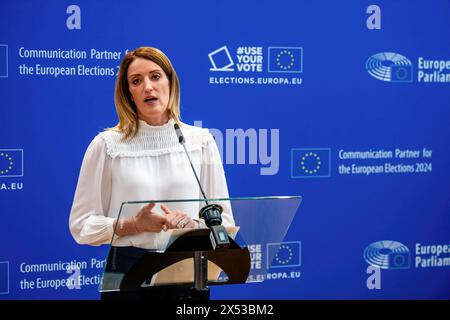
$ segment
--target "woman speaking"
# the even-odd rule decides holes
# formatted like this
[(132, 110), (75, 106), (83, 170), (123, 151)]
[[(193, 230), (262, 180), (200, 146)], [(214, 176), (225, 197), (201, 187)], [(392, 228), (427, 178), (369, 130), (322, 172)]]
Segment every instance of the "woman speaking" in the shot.
[[(180, 89), (178, 77), (170, 61), (162, 51), (151, 47), (143, 47), (128, 52), (121, 63), (115, 87), (115, 103), (119, 122), (116, 126), (98, 134), (92, 141), (88, 147), (83, 160), (69, 220), (70, 230), (75, 240), (81, 244), (98, 245), (110, 243), (113, 238), (115, 246), (131, 246), (152, 249), (161, 233), (171, 228), (196, 228), (203, 227), (203, 222), (198, 216), (200, 202), (195, 202), (162, 205), (158, 208), (153, 203), (143, 206), (134, 215), (118, 220), (118, 215), (122, 202), (131, 201), (190, 199), (202, 198), (201, 192), (183, 148), (180, 144), (174, 128), (175, 123), (179, 125), (185, 137), (185, 144), (207, 198), (228, 198), (228, 191), (222, 163), (218, 149), (212, 136), (207, 130), (185, 124), (180, 121)], [(225, 202), (222, 219), (224, 227), (235, 225), (231, 209)]]

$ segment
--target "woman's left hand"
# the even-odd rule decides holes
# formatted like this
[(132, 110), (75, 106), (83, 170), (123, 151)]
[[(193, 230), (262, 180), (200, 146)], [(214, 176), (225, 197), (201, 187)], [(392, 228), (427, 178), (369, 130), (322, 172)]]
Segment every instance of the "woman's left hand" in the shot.
[(195, 228), (197, 227), (197, 223), (190, 218), (187, 213), (175, 210), (175, 211), (170, 210), (168, 207), (162, 204), (161, 208), (166, 214), (166, 216), (168, 223), (165, 224), (168, 226), (168, 229), (176, 229), (191, 228)]

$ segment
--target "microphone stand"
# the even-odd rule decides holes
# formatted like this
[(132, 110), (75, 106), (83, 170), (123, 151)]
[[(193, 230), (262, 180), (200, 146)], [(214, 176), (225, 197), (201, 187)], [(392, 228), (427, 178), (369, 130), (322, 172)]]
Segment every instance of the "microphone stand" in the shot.
[(227, 233), (224, 227), (221, 225), (222, 221), (221, 215), (223, 211), (222, 205), (214, 204), (209, 204), (206, 196), (192, 162), (186, 147), (185, 144), (185, 139), (180, 128), (178, 124), (175, 123), (174, 126), (179, 142), (183, 147), (186, 154), (199, 187), (204, 199), (206, 206), (201, 209), (199, 213), (199, 217), (205, 219), (205, 224), (211, 231), (210, 237), (212, 245), (214, 250), (225, 248), (229, 248), (230, 244)]
[[(211, 242), (214, 250), (224, 248), (228, 248), (230, 244), (225, 228), (221, 224), (222, 221), (221, 216), (223, 209), (219, 204), (209, 204), (206, 196), (185, 145), (185, 139), (178, 124), (175, 123), (174, 126), (179, 142), (182, 145), (187, 156), (191, 167), (203, 197), (206, 204), (199, 212), (199, 217), (205, 219), (205, 223), (211, 231), (210, 236)], [(194, 296), (193, 299), (203, 297), (207, 293), (209, 293), (209, 289), (207, 285), (207, 278), (208, 274), (207, 265), (208, 258), (207, 257), (207, 251), (194, 251), (194, 287), (192, 292)]]
[[(207, 276), (208, 272), (207, 267), (207, 251), (194, 251), (194, 288), (196, 296), (201, 295), (201, 292), (207, 291)], [(182, 135), (181, 130), (177, 124), (175, 124), (175, 129), (177, 133), (180, 144), (182, 145), (187, 156), (193, 172), (197, 181), (198, 185), (200, 186), (200, 190), (205, 200), (207, 206), (209, 206), (206, 196), (202, 187), (199, 179), (192, 162), (186, 147), (185, 142), (184, 136)]]

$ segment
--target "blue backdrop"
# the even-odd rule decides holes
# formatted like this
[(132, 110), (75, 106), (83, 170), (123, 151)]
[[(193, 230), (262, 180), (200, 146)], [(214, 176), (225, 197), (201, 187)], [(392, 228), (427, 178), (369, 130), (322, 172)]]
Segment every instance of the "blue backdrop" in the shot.
[[(272, 269), (264, 283), (212, 288), (212, 299), (384, 299), (450, 298), (450, 174), (449, 165), (450, 113), (450, 2), (445, 0), (426, 1), (225, 1), (205, 2), (93, 1), (25, 1), (3, 2), (0, 6), (0, 210), (1, 214), (0, 251), (0, 299), (97, 299), (97, 289), (107, 248), (82, 246), (75, 243), (68, 230), (68, 219), (82, 158), (91, 139), (102, 129), (116, 124), (113, 91), (117, 68), (126, 51), (142, 46), (158, 46), (172, 61), (181, 81), (182, 118), (185, 123), (211, 128), (222, 154), (231, 196), (303, 195), (303, 202), (285, 239), (285, 247), (278, 254), (284, 263)], [(82, 282), (74, 288), (68, 280), (79, 276)], [(269, 249), (262, 247), (259, 259), (263, 262)]]

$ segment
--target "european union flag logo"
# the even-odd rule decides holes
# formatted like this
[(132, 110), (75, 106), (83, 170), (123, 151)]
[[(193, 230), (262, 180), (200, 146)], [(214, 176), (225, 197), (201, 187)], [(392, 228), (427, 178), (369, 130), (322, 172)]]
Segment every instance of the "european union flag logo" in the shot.
[(5, 177), (23, 177), (23, 149), (0, 149), (0, 178)]
[(301, 265), (301, 241), (296, 241), (294, 242), (270, 243), (267, 244), (267, 269), (272, 268), (292, 267)]
[(409, 252), (393, 252), (388, 255), (388, 261), (389, 269), (406, 269), (410, 268), (410, 256)]
[(7, 261), (1, 261), (0, 264), (0, 294), (8, 294), (9, 292), (9, 262)]
[(413, 77), (412, 66), (408, 65), (404, 66), (405, 65), (393, 65), (391, 68), (391, 82), (411, 82), (413, 81)]
[(303, 47), (269, 47), (268, 50), (268, 72), (287, 73), (301, 73), (303, 70)]
[(310, 178), (331, 177), (331, 148), (296, 148), (291, 150), (291, 178)]
[(0, 44), (0, 78), (4, 78), (8, 77), (8, 46), (6, 45)]

